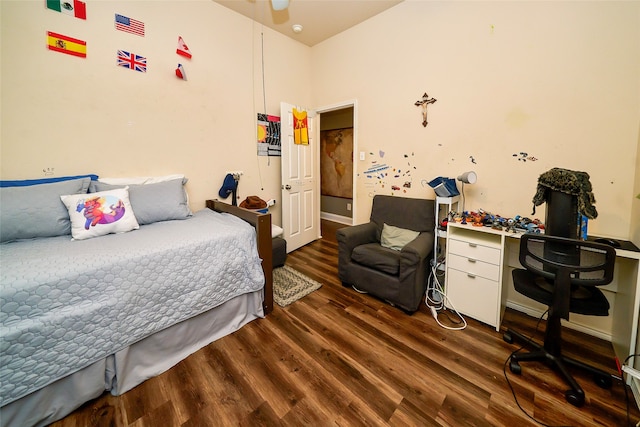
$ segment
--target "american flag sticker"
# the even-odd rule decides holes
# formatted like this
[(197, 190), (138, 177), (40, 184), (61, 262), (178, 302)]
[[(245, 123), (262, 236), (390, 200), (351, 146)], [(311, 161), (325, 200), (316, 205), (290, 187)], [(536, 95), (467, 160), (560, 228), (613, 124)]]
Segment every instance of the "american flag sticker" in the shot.
[(117, 55), (117, 65), (123, 67), (131, 69), (137, 71), (146, 73), (147, 69), (147, 61), (146, 57), (127, 52), (122, 50), (118, 50)]
[(144, 37), (145, 35), (145, 24), (142, 22), (119, 14), (115, 14), (115, 28), (118, 30), (130, 33)]

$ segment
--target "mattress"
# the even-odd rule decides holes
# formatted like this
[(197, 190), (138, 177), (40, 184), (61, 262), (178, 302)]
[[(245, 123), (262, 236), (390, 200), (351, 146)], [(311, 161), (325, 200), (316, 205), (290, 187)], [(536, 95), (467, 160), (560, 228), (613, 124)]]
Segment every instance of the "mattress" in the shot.
[(264, 276), (258, 254), (254, 228), (237, 217), (205, 209), (186, 220), (160, 222), (143, 226), (132, 232), (73, 242), (69, 236), (29, 240), (0, 245), (0, 322), (0, 407), (5, 405), (112, 354), (156, 332), (215, 307), (239, 295), (260, 290), (264, 285)]

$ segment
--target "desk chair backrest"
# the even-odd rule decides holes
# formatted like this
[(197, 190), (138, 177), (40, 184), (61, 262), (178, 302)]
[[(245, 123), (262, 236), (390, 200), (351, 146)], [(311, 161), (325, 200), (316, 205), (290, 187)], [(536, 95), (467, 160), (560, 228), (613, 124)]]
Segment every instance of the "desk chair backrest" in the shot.
[(553, 306), (557, 314), (566, 319), (569, 314), (569, 300), (573, 288), (581, 286), (599, 286), (608, 284), (613, 280), (613, 276), (616, 257), (615, 249), (607, 245), (594, 242), (540, 234), (524, 234), (521, 238), (519, 260), (523, 267), (553, 284), (555, 297)]

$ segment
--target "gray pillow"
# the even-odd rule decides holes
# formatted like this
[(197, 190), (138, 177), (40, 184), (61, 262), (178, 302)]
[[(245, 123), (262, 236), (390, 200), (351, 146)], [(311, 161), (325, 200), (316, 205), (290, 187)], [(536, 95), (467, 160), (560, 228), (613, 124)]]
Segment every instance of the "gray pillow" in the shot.
[[(176, 179), (172, 180), (149, 184), (133, 185), (128, 185), (129, 198), (133, 212), (137, 220), (140, 225), (149, 224), (160, 221), (185, 219), (192, 215), (191, 211), (188, 205), (187, 195), (184, 186), (186, 179)], [(94, 181), (90, 185), (90, 192), (104, 191), (126, 187), (123, 185), (112, 185)]]
[(60, 199), (61, 195), (76, 194), (83, 194), (87, 192), (91, 179), (87, 178), (29, 186), (0, 188), (0, 242), (6, 242), (21, 239), (26, 239), (40, 237), (50, 237), (71, 234), (70, 220), (67, 209)]
[(407, 244), (414, 240), (420, 234), (419, 232), (389, 225), (384, 222), (381, 237), (381, 246), (400, 251)]

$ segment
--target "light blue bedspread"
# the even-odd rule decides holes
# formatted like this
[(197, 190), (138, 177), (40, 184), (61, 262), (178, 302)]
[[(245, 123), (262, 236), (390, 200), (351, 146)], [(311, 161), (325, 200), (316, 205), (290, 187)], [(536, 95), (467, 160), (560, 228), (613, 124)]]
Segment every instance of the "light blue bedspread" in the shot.
[(128, 233), (75, 241), (68, 236), (21, 241), (0, 245), (0, 407), (47, 385), (158, 331), (208, 310), (242, 294), (259, 290), (264, 286), (264, 276), (258, 254), (254, 228), (237, 217), (204, 209), (187, 220), (154, 223)]

